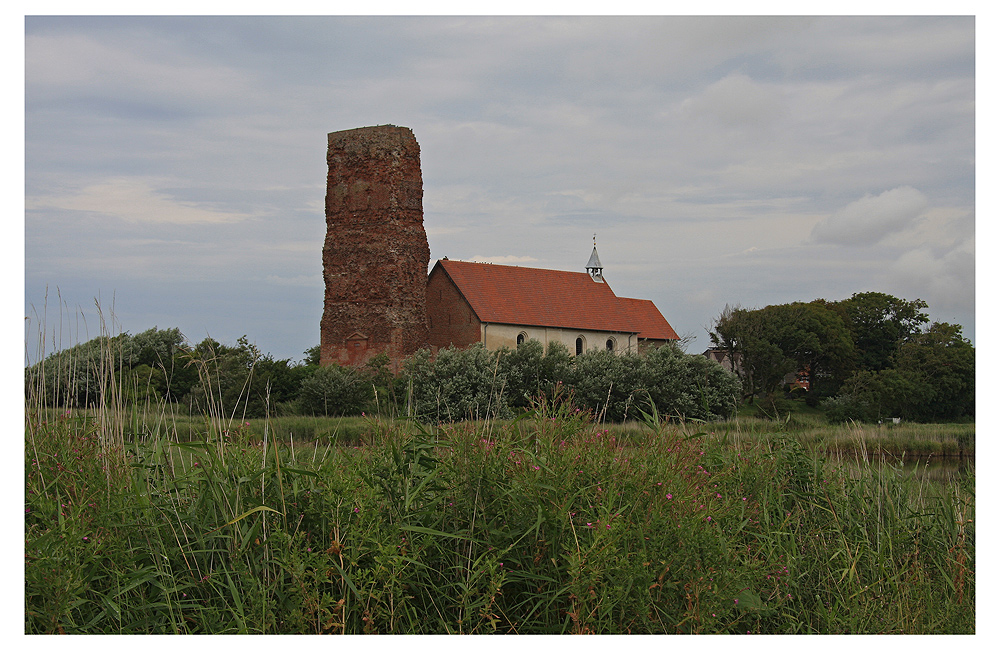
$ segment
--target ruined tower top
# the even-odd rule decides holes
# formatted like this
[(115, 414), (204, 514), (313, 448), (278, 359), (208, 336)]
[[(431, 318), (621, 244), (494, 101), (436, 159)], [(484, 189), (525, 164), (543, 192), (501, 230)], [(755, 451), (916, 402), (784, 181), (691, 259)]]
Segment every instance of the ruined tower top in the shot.
[(427, 345), (426, 286), (429, 250), (423, 223), (419, 146), (410, 128), (384, 125), (328, 133), (326, 215), (327, 233), (323, 251), (325, 298), (320, 337), (322, 364), (361, 365), (382, 351), (388, 354), (392, 369), (398, 370), (403, 359)]

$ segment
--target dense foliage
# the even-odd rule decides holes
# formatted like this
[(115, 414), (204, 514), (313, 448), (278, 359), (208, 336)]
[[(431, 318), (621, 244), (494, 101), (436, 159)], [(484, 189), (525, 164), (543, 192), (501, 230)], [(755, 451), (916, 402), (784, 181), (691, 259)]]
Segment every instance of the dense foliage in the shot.
[(573, 357), (564, 345), (552, 343), (545, 349), (538, 341), (528, 341), (514, 349), (489, 352), (481, 344), (465, 349), (443, 349), (433, 356), (423, 349), (408, 359), (400, 377), (390, 375), (386, 354), (378, 355), (363, 368), (319, 367), (318, 346), (307, 351), (302, 363), (272, 359), (242, 336), (233, 347), (208, 338), (190, 347), (178, 330), (152, 330), (132, 336), (101, 337), (55, 354), (26, 370), (27, 394), (36, 394), (52, 406), (79, 407), (105, 403), (109, 395), (126, 404), (155, 400), (180, 403), (192, 413), (207, 413), (239, 418), (257, 418), (269, 413), (339, 416), (376, 412), (414, 415), (423, 420), (436, 422), (516, 416), (543, 396), (571, 393), (578, 406), (613, 422), (637, 416), (636, 406), (653, 402), (660, 411), (678, 417), (710, 420), (731, 416), (738, 401), (738, 380), (701, 356), (686, 355), (670, 344), (642, 356), (618, 355), (604, 350)]
[(650, 405), (672, 417), (710, 421), (731, 416), (743, 400), (759, 405), (761, 412), (778, 418), (788, 411), (784, 392), (802, 381), (808, 388), (791, 390), (789, 397), (801, 395), (810, 406), (823, 405), (830, 421), (875, 421), (894, 417), (923, 422), (971, 419), (975, 413), (975, 350), (956, 325), (927, 322), (926, 303), (869, 291), (838, 302), (819, 300), (767, 306), (759, 309), (725, 308), (710, 333), (713, 345), (727, 354), (735, 374), (700, 356), (688, 355), (672, 344), (637, 355), (619, 355), (600, 349), (574, 357), (562, 344), (528, 341), (515, 348), (491, 352), (478, 345), (466, 349), (422, 350), (406, 361), (402, 374), (393, 377), (382, 354), (362, 368), (319, 367), (319, 346), (307, 350), (303, 361), (276, 360), (241, 336), (233, 347), (208, 338), (192, 346), (176, 328), (100, 337), (52, 354), (25, 370), (26, 396), (37, 395), (53, 406), (78, 407), (109, 404), (111, 398), (125, 405), (160, 400), (185, 406), (190, 413), (228, 414), (232, 419), (291, 414), (340, 416), (372, 413), (413, 415), (426, 422), (515, 417), (543, 396), (570, 395), (576, 406), (607, 422), (637, 418), (637, 407)]
[(412, 389), (411, 413), (424, 420), (437, 422), (490, 417), (508, 418), (538, 398), (568, 394), (576, 407), (588, 411), (601, 420), (616, 421), (639, 418), (639, 407), (648, 409), (651, 401), (661, 413), (685, 419), (716, 420), (734, 414), (738, 401), (739, 384), (736, 377), (702, 356), (687, 355), (671, 344), (640, 355), (622, 355), (599, 349), (573, 358), (564, 345), (552, 342), (545, 351), (538, 341), (527, 341), (514, 350), (506, 348), (492, 353), (479, 344), (466, 349), (442, 349), (434, 359), (428, 352), (417, 353), (407, 364), (406, 378)]
[(808, 385), (806, 400), (813, 406), (823, 401), (831, 421), (857, 420), (866, 421), (900, 417), (922, 422), (970, 418), (974, 416), (974, 348), (961, 334), (961, 327), (945, 323), (929, 323), (923, 300), (906, 301), (883, 293), (867, 292), (839, 302), (817, 301), (768, 306), (760, 309), (725, 308), (710, 334), (714, 346), (726, 352), (742, 381), (744, 399), (766, 399), (775, 404), (775, 394), (781, 387), (794, 385), (788, 378), (805, 379)]

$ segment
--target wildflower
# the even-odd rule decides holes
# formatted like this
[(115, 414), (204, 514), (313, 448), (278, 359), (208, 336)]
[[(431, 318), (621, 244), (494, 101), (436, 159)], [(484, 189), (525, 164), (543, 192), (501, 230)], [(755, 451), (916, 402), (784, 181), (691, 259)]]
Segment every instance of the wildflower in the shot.
[(671, 493), (668, 493), (666, 496), (666, 497), (668, 500), (672, 500), (673, 497)]

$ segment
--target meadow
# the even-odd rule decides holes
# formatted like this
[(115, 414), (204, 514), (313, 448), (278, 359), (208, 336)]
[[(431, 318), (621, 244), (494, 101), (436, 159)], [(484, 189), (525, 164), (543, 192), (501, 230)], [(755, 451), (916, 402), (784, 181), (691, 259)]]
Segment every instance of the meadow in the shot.
[(849, 466), (828, 460), (835, 450), (956, 449), (974, 455), (974, 425), (826, 426), (801, 413), (777, 422), (745, 416), (718, 423), (672, 421), (650, 411), (638, 421), (607, 425), (558, 397), (539, 401), (514, 420), (471, 421), (435, 426), (382, 414), (356, 418), (269, 418), (247, 420), (218, 412), (196, 418), (160, 408), (114, 407), (67, 411), (27, 407), (25, 415), (25, 633), (127, 634), (282, 633), (758, 634), (975, 633), (975, 472), (944, 481), (903, 469), (897, 455), (867, 452)]

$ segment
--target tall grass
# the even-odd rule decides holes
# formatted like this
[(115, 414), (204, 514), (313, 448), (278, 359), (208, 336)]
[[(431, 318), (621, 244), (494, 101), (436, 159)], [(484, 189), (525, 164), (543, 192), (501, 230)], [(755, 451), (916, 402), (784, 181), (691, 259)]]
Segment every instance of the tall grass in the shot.
[(789, 434), (760, 434), (666, 423), (654, 413), (627, 431), (595, 422), (565, 398), (537, 402), (518, 419), (423, 427), (406, 419), (365, 418), (363, 435), (338, 445), (333, 434), (298, 444), (292, 430), (269, 418), (251, 425), (239, 418), (238, 405), (213, 404), (195, 435), (179, 436), (169, 409), (136, 414), (111, 401), (105, 411), (52, 413), (43, 403), (29, 403), (25, 441), (25, 633), (973, 633), (975, 629), (975, 482), (944, 483), (919, 479), (880, 462), (830, 467)]

